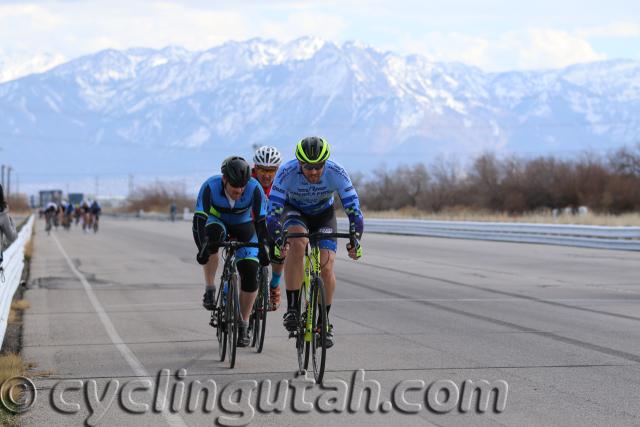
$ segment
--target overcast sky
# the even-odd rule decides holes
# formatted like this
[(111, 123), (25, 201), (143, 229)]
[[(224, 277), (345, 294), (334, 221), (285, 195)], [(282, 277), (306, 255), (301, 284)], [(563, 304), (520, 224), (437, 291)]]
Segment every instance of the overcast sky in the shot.
[(376, 47), (401, 53), (418, 53), (438, 61), (460, 61), (490, 71), (520, 69), (556, 68), (579, 62), (616, 58), (640, 59), (640, 1), (626, 0), (539, 0), (535, 1), (469, 0), (430, 1), (426, 0), (325, 0), (293, 1), (281, 0), (163, 1), (111, 0), (105, 1), (45, 0), (41, 1), (0, 1), (0, 56), (46, 53), (69, 59), (106, 48), (182, 46), (192, 50), (206, 49), (227, 41), (260, 37), (288, 41), (304, 35), (318, 36), (339, 43), (349, 40), (358, 40)]

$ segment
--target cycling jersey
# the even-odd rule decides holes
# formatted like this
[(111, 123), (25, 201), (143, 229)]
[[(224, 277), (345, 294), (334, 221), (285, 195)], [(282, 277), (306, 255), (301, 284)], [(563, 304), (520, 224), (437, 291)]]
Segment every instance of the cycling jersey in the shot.
[(241, 197), (233, 202), (233, 207), (225, 192), (221, 174), (210, 178), (203, 184), (199, 192), (198, 198), (196, 203), (195, 214), (202, 214), (211, 219), (211, 217), (218, 218), (227, 224), (231, 225), (240, 224), (252, 221), (252, 212), (256, 219), (263, 218), (267, 212), (267, 200), (261, 186), (257, 180), (253, 178), (249, 180)]
[(326, 161), (324, 170), (319, 183), (311, 184), (305, 177), (297, 160), (291, 160), (282, 166), (277, 172), (269, 199), (271, 203), (271, 213), (281, 210), (285, 204), (291, 205), (303, 213), (309, 215), (316, 215), (324, 211), (334, 203), (333, 193), (337, 191), (345, 210), (352, 211), (361, 216), (358, 196), (347, 173), (342, 166), (330, 160)]
[[(253, 178), (249, 180), (242, 194), (238, 200), (230, 200), (225, 191), (222, 176), (218, 175), (210, 178), (203, 184), (199, 192), (194, 215), (193, 231), (194, 239), (199, 251), (205, 241), (205, 235), (209, 234), (210, 243), (228, 238), (227, 232), (242, 241), (256, 242), (266, 240), (267, 234), (264, 218), (267, 212), (267, 200), (258, 181)], [(236, 251), (236, 261), (247, 260), (259, 261), (259, 248), (245, 247)], [(208, 253), (213, 253), (217, 251), (214, 246)]]
[(100, 204), (96, 201), (95, 201), (91, 204), (90, 209), (90, 213), (96, 215), (101, 213), (101, 208)]

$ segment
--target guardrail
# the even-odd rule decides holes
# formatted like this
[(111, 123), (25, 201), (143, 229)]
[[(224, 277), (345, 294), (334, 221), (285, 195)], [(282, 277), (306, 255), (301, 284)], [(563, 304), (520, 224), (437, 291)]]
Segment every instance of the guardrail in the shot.
[(7, 249), (4, 253), (4, 259), (2, 264), (3, 270), (3, 277), (0, 277), (0, 348), (3, 342), (13, 296), (20, 282), (24, 266), (24, 252), (25, 246), (31, 237), (34, 220), (33, 214), (20, 231), (18, 237)]
[[(167, 221), (171, 221), (171, 218), (169, 214), (160, 213), (154, 212), (140, 212), (136, 213), (103, 213), (102, 216), (106, 216), (114, 218), (123, 219), (141, 219), (146, 220)], [(175, 215), (175, 221), (192, 221), (193, 212), (187, 212), (183, 213)]]
[[(486, 222), (460, 221), (439, 221), (400, 219), (369, 219), (365, 219), (365, 233), (372, 233), (423, 236), (511, 242), (547, 244), (606, 249), (640, 251), (640, 227), (575, 225), (553, 224)], [(168, 215), (149, 213), (116, 215), (121, 218), (133, 218), (159, 220), (168, 220)], [(346, 230), (348, 227), (347, 218), (338, 218), (339, 229)], [(177, 218), (190, 221), (192, 213), (184, 213), (183, 218)]]
[[(549, 224), (451, 221), (403, 220), (391, 219), (365, 219), (365, 233), (374, 233), (425, 236), (528, 243), (536, 243), (620, 250), (627, 250), (640, 251), (640, 227), (617, 227)], [(338, 218), (339, 228), (346, 228), (348, 224), (346, 218)]]

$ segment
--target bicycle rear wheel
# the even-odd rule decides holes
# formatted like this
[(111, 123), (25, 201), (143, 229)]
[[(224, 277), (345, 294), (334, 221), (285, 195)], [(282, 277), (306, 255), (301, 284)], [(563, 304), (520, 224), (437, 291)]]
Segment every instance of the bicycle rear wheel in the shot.
[(259, 336), (261, 319), (259, 313), (261, 308), (262, 288), (262, 268), (258, 271), (257, 280), (258, 286), (256, 295), (250, 316), (249, 321), (250, 346), (255, 348), (259, 341)]
[(327, 327), (326, 299), (324, 284), (320, 277), (317, 277), (312, 280), (311, 287), (311, 296), (310, 300), (311, 304), (314, 308), (314, 312), (312, 318), (312, 337), (310, 345), (311, 355), (314, 377), (316, 384), (322, 384), (326, 362), (326, 348), (325, 344)]
[(260, 281), (260, 287), (259, 296), (261, 293), (261, 297), (259, 301), (259, 309), (258, 313), (259, 323), (259, 328), (255, 328), (258, 334), (257, 341), (257, 347), (256, 351), (260, 353), (262, 352), (266, 333), (266, 327), (269, 299), (268, 269), (263, 266)]
[(229, 366), (232, 370), (235, 366), (237, 344), (238, 325), (239, 311), (239, 304), (237, 292), (237, 285), (238, 277), (236, 273), (233, 273), (230, 278), (227, 295), (226, 314), (227, 312), (227, 336), (229, 355)]

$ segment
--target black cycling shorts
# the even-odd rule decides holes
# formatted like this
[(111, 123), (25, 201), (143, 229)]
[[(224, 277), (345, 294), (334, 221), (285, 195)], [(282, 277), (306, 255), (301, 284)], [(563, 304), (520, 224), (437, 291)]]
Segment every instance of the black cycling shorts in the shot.
[[(282, 213), (280, 219), (285, 230), (294, 225), (300, 225), (306, 228), (309, 233), (312, 233), (320, 231), (329, 233), (333, 233), (337, 232), (337, 221), (333, 205), (325, 210), (315, 215), (311, 215), (300, 212), (298, 209), (290, 205), (285, 205)], [(327, 249), (336, 252), (337, 248), (337, 238), (333, 237), (319, 241), (319, 245), (320, 249)]]

